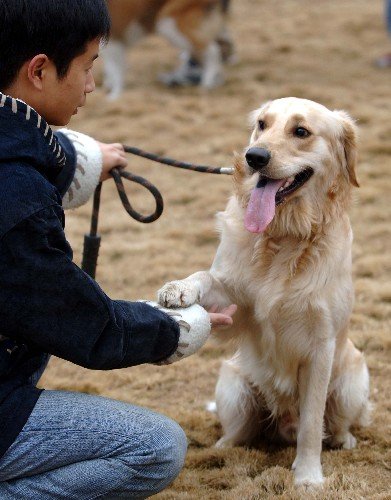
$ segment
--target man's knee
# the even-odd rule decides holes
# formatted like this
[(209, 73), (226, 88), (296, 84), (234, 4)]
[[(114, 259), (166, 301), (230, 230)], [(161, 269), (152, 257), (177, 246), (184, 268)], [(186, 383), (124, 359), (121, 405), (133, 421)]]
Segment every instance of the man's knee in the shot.
[(153, 430), (148, 434), (144, 436), (143, 443), (140, 443), (140, 448), (137, 453), (124, 454), (121, 458), (121, 462), (127, 465), (130, 473), (124, 485), (125, 492), (129, 486), (133, 492), (137, 491), (141, 494), (141, 498), (148, 497), (161, 491), (174, 481), (179, 474), (183, 467), (186, 455), (187, 447), (187, 438), (182, 428), (174, 421), (165, 417), (161, 417)]
[(155, 435), (151, 440), (151, 452), (154, 452), (156, 461), (154, 466), (157, 482), (159, 485), (159, 491), (172, 483), (179, 474), (183, 467), (186, 455), (187, 447), (187, 438), (182, 428), (174, 421), (167, 418), (162, 427), (158, 429)]

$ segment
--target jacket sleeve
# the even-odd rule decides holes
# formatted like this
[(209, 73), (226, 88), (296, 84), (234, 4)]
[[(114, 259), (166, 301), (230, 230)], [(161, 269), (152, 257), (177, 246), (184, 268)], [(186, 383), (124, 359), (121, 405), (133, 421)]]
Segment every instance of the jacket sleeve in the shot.
[(72, 252), (62, 229), (62, 211), (60, 206), (54, 205), (43, 209), (19, 223), (2, 238), (0, 246), (0, 287), (1, 333), (18, 341), (88, 368), (97, 369), (111, 369), (151, 362), (155, 363), (169, 358), (177, 349), (180, 330), (177, 322), (162, 311), (142, 302), (132, 302), (112, 300), (101, 290), (98, 284), (72, 262)]
[(97, 141), (87, 135), (67, 129), (60, 129), (56, 134), (57, 137), (66, 154), (67, 160), (63, 176), (71, 175), (65, 190), (60, 190), (63, 200), (63, 205), (64, 209), (74, 209), (84, 204), (89, 200), (98, 184), (101, 175), (102, 167), (102, 155)]

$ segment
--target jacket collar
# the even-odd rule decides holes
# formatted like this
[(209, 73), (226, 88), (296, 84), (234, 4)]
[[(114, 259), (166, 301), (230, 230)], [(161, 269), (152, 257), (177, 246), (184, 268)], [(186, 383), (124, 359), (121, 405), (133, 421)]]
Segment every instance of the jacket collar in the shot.
[(66, 156), (51, 128), (43, 118), (30, 106), (21, 100), (5, 95), (0, 92), (0, 162), (25, 161), (32, 164), (35, 168), (50, 176), (55, 175), (62, 169), (66, 162)]

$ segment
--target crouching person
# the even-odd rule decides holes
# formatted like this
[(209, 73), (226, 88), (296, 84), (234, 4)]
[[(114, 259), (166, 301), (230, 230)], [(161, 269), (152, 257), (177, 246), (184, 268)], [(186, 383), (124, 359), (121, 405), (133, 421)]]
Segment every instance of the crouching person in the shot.
[(167, 311), (152, 303), (111, 300), (97, 284), (72, 262), (72, 250), (65, 237), (63, 207), (76, 207), (87, 201), (99, 181), (107, 179), (114, 166), (126, 167), (127, 162), (121, 145), (99, 143), (89, 137), (66, 129), (54, 133), (50, 125), (62, 126), (67, 124), (95, 87), (92, 70), (101, 42), (108, 38), (110, 26), (105, 0), (0, 0), (0, 427), (0, 498), (13, 500), (145, 498), (160, 491), (173, 481), (182, 468), (186, 452), (186, 437), (178, 424), (159, 414), (130, 404), (80, 393), (40, 390), (36, 386), (51, 354), (91, 369), (110, 370), (146, 363), (168, 364), (196, 352), (206, 340), (212, 327), (231, 323), (234, 307), (220, 314), (210, 314), (198, 305), (185, 310)]

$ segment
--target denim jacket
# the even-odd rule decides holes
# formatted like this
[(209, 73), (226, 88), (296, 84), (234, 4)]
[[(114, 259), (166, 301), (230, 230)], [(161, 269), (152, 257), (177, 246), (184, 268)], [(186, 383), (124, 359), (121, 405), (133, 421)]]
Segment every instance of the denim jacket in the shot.
[(40, 394), (30, 381), (33, 374), (44, 363), (48, 353), (88, 368), (101, 370), (121, 368), (144, 363), (159, 362), (167, 358), (178, 348), (179, 326), (171, 317), (145, 303), (112, 300), (102, 290), (97, 283), (72, 262), (72, 250), (64, 234), (64, 216), (62, 198), (70, 187), (76, 173), (76, 151), (66, 134), (53, 132), (44, 120), (30, 107), (24, 103), (0, 93), (0, 456), (7, 450), (26, 422)]

